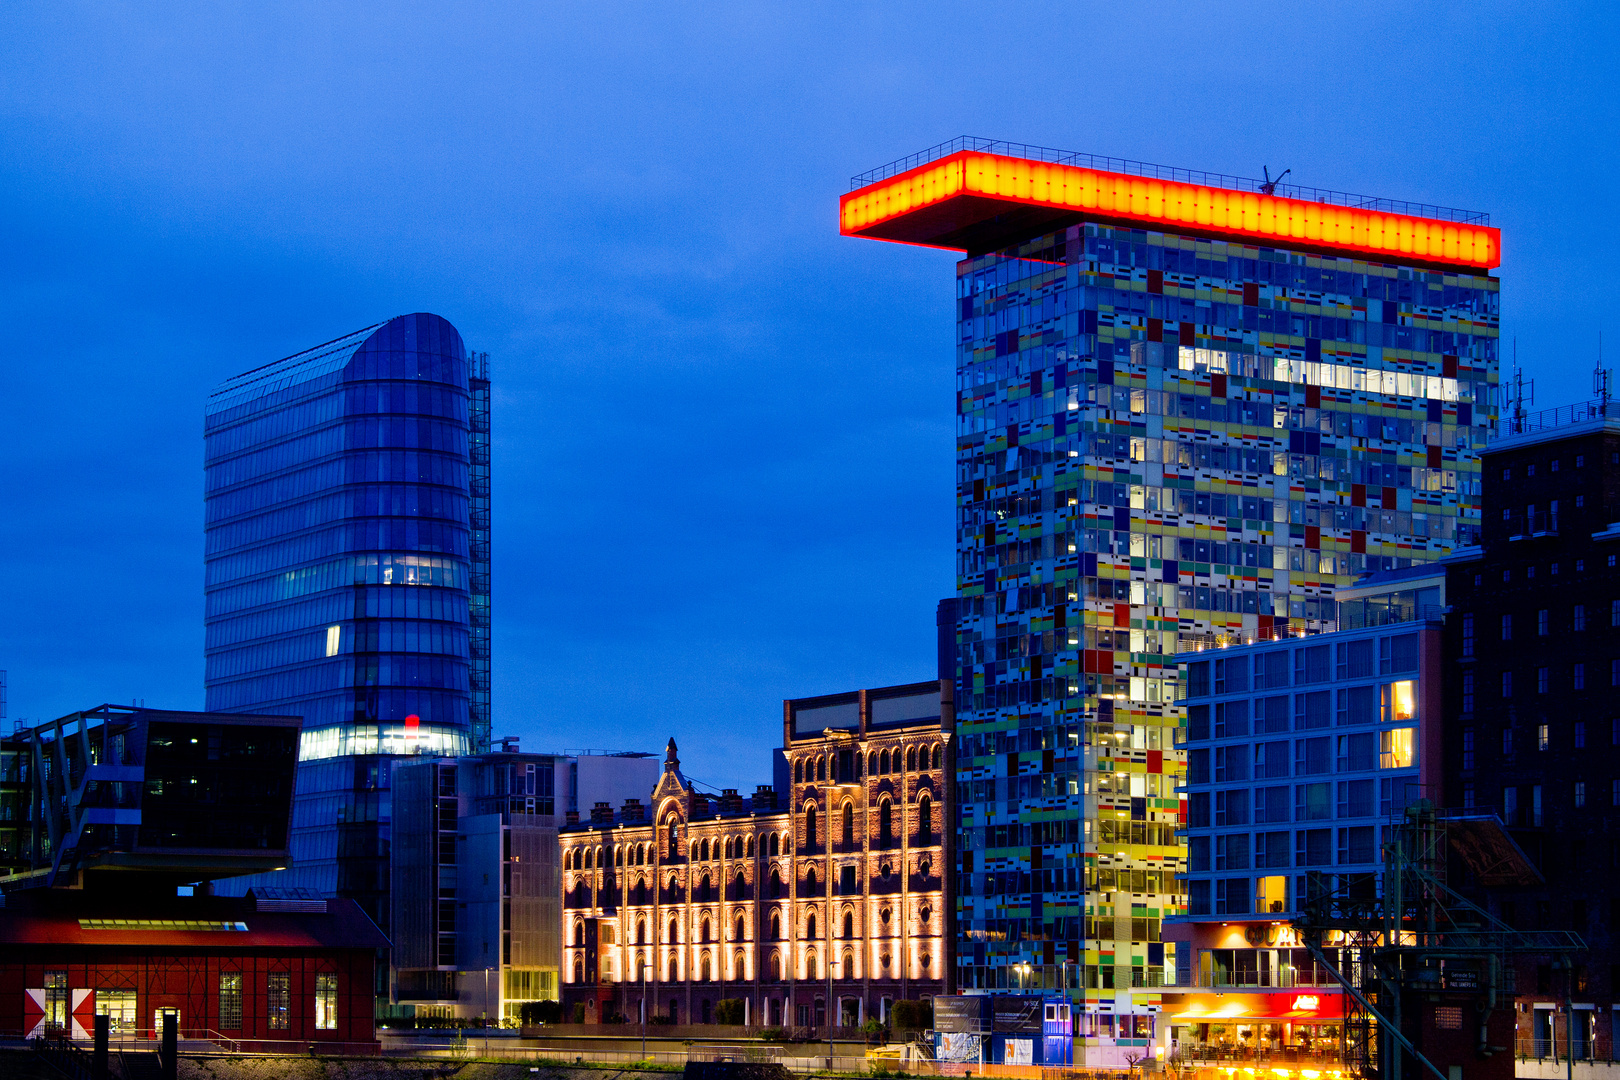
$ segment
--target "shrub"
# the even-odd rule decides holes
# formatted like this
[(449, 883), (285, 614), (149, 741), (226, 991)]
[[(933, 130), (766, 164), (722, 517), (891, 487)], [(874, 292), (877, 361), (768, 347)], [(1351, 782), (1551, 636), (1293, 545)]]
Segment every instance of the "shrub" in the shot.
[(714, 1014), (716, 1023), (724, 1025), (741, 1025), (744, 1021), (744, 1003), (742, 999), (734, 998), (726, 998), (719, 1001), (716, 1006)]
[(562, 1019), (562, 1007), (560, 1001), (545, 1001), (525, 1002), (520, 1007), (520, 1017), (523, 1024), (528, 1025), (558, 1024)]

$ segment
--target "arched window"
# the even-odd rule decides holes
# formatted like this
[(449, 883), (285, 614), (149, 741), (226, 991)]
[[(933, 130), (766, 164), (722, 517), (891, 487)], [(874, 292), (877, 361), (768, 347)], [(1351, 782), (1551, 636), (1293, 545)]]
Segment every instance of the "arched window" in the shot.
[(577, 947), (585, 946), (585, 935), (584, 924), (582, 920), (575, 920), (572, 944)]
[(592, 868), (592, 853), (590, 849), (586, 849), (584, 855), (584, 868), (588, 869)]
[(774, 941), (781, 940), (781, 928), (780, 917), (778, 913), (773, 911), (770, 917), (770, 939)]
[(730, 860), (733, 856), (733, 850), (732, 839), (728, 837), (724, 842), (724, 858)]
[(803, 773), (803, 759), (795, 761), (794, 770), (794, 781), (797, 783), (802, 783), (804, 778)]
[(668, 819), (667, 825), (668, 835), (668, 847), (671, 857), (676, 857), (678, 854), (678, 818), (673, 816)]
[(926, 880), (931, 872), (931, 864), (926, 858), (918, 863), (918, 874), (921, 879)]
[(862, 777), (863, 755), (858, 751), (853, 754), (854, 779), (859, 779)]
[(745, 940), (745, 920), (740, 914), (736, 919), (734, 929), (734, 941), (740, 941)]
[(811, 896), (818, 895), (817, 876), (814, 869), (812, 868), (806, 873), (806, 895)]
[(646, 924), (644, 919), (638, 919), (636, 931), (636, 944), (641, 945), (646, 944)]
[(739, 869), (736, 874), (733, 881), (733, 899), (740, 900), (746, 899), (746, 879), (743, 871)]
[(890, 771), (890, 757), (889, 750), (885, 748), (881, 754), (881, 765), (880, 770), (881, 774), (887, 775)]
[(854, 936), (853, 912), (849, 910), (845, 910), (843, 918), (843, 937), (851, 940)]
[(879, 846), (887, 848), (892, 842), (892, 805), (890, 800), (886, 798), (879, 803)]
[(806, 939), (813, 940), (817, 938), (817, 922), (815, 914), (811, 913), (807, 918), (806, 929)]
[(818, 782), (827, 780), (827, 759), (823, 757), (817, 759), (816, 769)]
[(575, 958), (573, 980), (576, 983), (584, 983), (584, 967), (582, 958)]
[(932, 830), (931, 809), (931, 798), (924, 793), (919, 802), (918, 811), (918, 829), (920, 837), (926, 842), (931, 835)]
[(769, 979), (772, 981), (781, 981), (781, 958), (780, 953), (776, 951), (772, 951), (769, 956), (768, 961), (768, 967)]
[(874, 751), (869, 754), (868, 761), (868, 771), (869, 775), (880, 775), (879, 760), (878, 752)]
[(638, 844), (635, 849), (635, 865), (644, 865), (646, 852), (645, 845)]
[(773, 832), (770, 836), (769, 843), (769, 850), (768, 854), (771, 856), (776, 856), (780, 854), (780, 835)]
[(700, 981), (706, 983), (711, 981), (711, 964), (710, 957), (705, 953), (701, 960), (701, 968)]
[(771, 898), (779, 898), (782, 893), (782, 880), (778, 870), (773, 867), (770, 880), (770, 894)]
[(666, 940), (670, 943), (674, 943), (678, 941), (678, 920), (671, 918), (668, 925), (668, 936)]
[(931, 768), (938, 769), (942, 767), (942, 749), (939, 744), (935, 744), (932, 750), (932, 763)]
[(755, 855), (755, 843), (753, 835), (751, 834), (747, 837), (746, 846), (746, 857), (752, 857)]
[(844, 950), (842, 958), (840, 977), (846, 980), (855, 978), (854, 969), (854, 959), (853, 952), (849, 950)]
[(710, 941), (711, 931), (710, 921), (706, 916), (701, 920), (700, 927), (700, 941), (707, 944)]
[(701, 841), (700, 848), (700, 861), (709, 861), (710, 852), (709, 847), (709, 842), (706, 838)]
[(811, 980), (815, 980), (819, 978), (819, 970), (815, 953), (812, 951), (807, 954), (806, 963), (807, 979)]
[(746, 966), (744, 953), (740, 951), (734, 954), (733, 978), (737, 980), (743, 980), (747, 978), (746, 971)]
[(906, 754), (906, 771), (915, 771), (917, 766), (916, 749), (914, 746), (908, 748)]
[(852, 803), (846, 801), (843, 806), (842, 823), (842, 842), (846, 845), (854, 845), (854, 819)]
[(816, 813), (814, 804), (806, 807), (804, 818), (804, 827), (805, 845), (807, 849), (812, 849), (817, 845), (816, 824)]

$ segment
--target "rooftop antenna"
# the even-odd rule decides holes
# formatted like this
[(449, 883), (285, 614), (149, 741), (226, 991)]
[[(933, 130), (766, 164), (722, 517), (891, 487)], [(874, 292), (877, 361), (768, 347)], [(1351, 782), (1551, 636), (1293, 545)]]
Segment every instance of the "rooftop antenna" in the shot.
[(1598, 331), (1598, 355), (1597, 364), (1593, 372), (1593, 392), (1598, 401), (1597, 415), (1602, 418), (1607, 418), (1608, 404), (1611, 393), (1611, 372), (1603, 366), (1602, 331)]
[(1512, 408), (1510, 433), (1521, 434), (1526, 431), (1526, 404), (1534, 404), (1534, 380), (1525, 380), (1516, 360), (1516, 336), (1514, 342), (1514, 374), (1510, 392), (1509, 402)]
[(1284, 177), (1291, 173), (1291, 168), (1285, 170), (1275, 178), (1269, 177), (1269, 166), (1263, 166), (1263, 172), (1264, 180), (1260, 186), (1260, 191), (1267, 195), (1274, 195), (1277, 186)]

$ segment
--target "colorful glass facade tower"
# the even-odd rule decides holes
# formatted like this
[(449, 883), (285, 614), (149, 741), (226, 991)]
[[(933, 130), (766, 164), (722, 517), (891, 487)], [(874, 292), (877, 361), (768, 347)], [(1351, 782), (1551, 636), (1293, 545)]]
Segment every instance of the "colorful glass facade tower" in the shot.
[(489, 556), (487, 355), (468, 354), (455, 327), (436, 315), (414, 314), (390, 320), (230, 379), (211, 395), (206, 411), (206, 690), (210, 711), (298, 714), (304, 719), (289, 868), (271, 884), (354, 897), (381, 926), (387, 923), (390, 761), (396, 755), (457, 755), (489, 748), (488, 623)]
[(1499, 235), (1484, 216), (964, 138), (856, 178), (840, 206), (844, 234), (957, 250), (957, 586), (958, 817), (957, 988), (966, 993), (1064, 988), (1086, 1007), (1076, 1029), (1135, 1033), (1174, 969), (1173, 948), (1160, 940), (1160, 918), (1181, 907), (1182, 652), (1333, 627), (1335, 590), (1361, 573), (1435, 559), (1474, 539), (1480, 523), (1479, 455), (1496, 413)]

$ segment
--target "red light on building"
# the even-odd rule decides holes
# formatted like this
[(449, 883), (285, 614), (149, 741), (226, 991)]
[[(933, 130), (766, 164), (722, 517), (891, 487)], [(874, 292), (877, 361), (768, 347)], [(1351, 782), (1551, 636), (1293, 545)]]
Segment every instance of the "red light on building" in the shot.
[(1076, 216), (1145, 225), (1181, 232), (1201, 232), (1250, 242), (1486, 269), (1501, 265), (1500, 230), (1492, 227), (1140, 176), (973, 151), (961, 151), (845, 194), (840, 201), (840, 230), (844, 234), (965, 251), (993, 251), (1002, 236), (1031, 236)]

